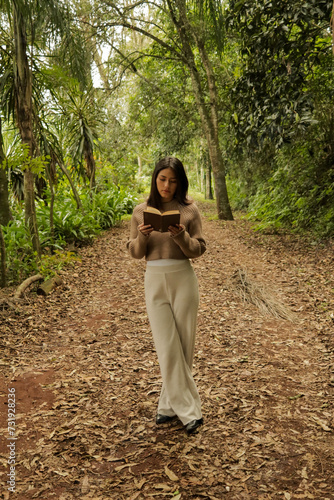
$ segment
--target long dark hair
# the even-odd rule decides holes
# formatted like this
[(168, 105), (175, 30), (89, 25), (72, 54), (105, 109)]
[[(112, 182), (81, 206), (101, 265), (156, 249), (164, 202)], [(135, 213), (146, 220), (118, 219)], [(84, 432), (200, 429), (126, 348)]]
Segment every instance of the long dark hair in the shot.
[(158, 209), (162, 209), (162, 199), (158, 191), (156, 182), (159, 172), (164, 169), (169, 168), (173, 169), (175, 173), (177, 181), (177, 188), (174, 197), (181, 205), (188, 205), (192, 202), (187, 197), (189, 183), (184, 167), (182, 163), (178, 158), (172, 157), (165, 157), (157, 162), (154, 170), (152, 175), (151, 186), (150, 194), (147, 201), (147, 204)]

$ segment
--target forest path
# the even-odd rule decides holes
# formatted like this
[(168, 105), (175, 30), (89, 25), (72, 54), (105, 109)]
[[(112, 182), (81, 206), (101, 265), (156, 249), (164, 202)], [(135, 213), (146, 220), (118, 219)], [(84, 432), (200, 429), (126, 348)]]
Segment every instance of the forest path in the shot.
[[(144, 262), (132, 260), (124, 249), (129, 231), (128, 221), (105, 233), (90, 246), (79, 250), (82, 261), (62, 273), (65, 284), (45, 299), (29, 292), (16, 313), (11, 309), (0, 312), (1, 350), (1, 414), (0, 481), (2, 498), (11, 498), (12, 493), (7, 490), (8, 459), (7, 400), (8, 388), (15, 388), (16, 399), (15, 484), (19, 499), (90, 499), (143, 500), (151, 498), (198, 499), (334, 499), (334, 397), (333, 326), (334, 298), (333, 247), (314, 245), (286, 236), (254, 234), (246, 221), (221, 222), (209, 219), (210, 205), (200, 204), (208, 252), (193, 263), (199, 282), (201, 298), (194, 366), (194, 373), (202, 400), (204, 424), (196, 435), (188, 436), (178, 420), (157, 428), (154, 421), (161, 379), (145, 309), (143, 286)], [(293, 321), (263, 314), (257, 306), (240, 298), (235, 288), (238, 269), (246, 271), (249, 283), (261, 285), (269, 302), (273, 297), (294, 315)]]

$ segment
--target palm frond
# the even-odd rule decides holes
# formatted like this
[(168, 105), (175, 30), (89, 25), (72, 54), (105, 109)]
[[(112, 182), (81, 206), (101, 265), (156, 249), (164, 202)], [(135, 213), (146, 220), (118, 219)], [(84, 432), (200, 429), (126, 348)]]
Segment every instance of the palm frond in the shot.
[(225, 31), (224, 12), (224, 2), (221, 0), (189, 0), (189, 4), (199, 16), (202, 20), (203, 19), (207, 20), (209, 24), (213, 27), (214, 36), (217, 47), (220, 53), (224, 46)]

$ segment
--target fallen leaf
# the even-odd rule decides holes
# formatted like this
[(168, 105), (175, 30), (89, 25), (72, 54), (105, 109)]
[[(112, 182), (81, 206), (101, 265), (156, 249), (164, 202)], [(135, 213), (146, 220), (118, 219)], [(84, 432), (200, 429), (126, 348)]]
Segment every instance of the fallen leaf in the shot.
[(130, 463), (120, 466), (115, 467), (115, 471), (120, 471), (125, 468), (135, 466), (139, 464), (137, 463)]
[(159, 489), (169, 491), (171, 490), (171, 487), (165, 483), (158, 483), (154, 485), (154, 486), (155, 489)]
[(144, 484), (146, 483), (146, 479), (145, 478), (141, 479), (140, 481), (137, 481), (135, 478), (135, 484), (138, 489), (141, 489)]
[(165, 467), (164, 469), (166, 474), (172, 481), (178, 481), (178, 476), (176, 476), (176, 474), (166, 466)]
[(85, 475), (82, 481), (81, 488), (81, 493), (84, 494), (88, 493), (90, 489), (89, 484), (89, 477), (86, 475)]
[(317, 417), (313, 416), (313, 420), (325, 431), (328, 432), (332, 432), (332, 429), (329, 427), (328, 427), (326, 423), (321, 420)]
[(308, 468), (304, 467), (301, 472), (301, 477), (302, 477), (306, 479), (308, 479), (307, 469)]

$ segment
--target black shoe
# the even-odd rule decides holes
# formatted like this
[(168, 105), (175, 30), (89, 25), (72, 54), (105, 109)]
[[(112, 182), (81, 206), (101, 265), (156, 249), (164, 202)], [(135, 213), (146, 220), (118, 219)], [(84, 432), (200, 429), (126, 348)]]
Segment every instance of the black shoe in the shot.
[(190, 434), (194, 432), (199, 426), (203, 424), (203, 418), (201, 418), (199, 419), (190, 421), (185, 427), (188, 434)]
[(156, 417), (156, 424), (162, 424), (170, 421), (175, 418), (173, 417), (175, 416), (170, 416), (159, 414), (157, 414)]

